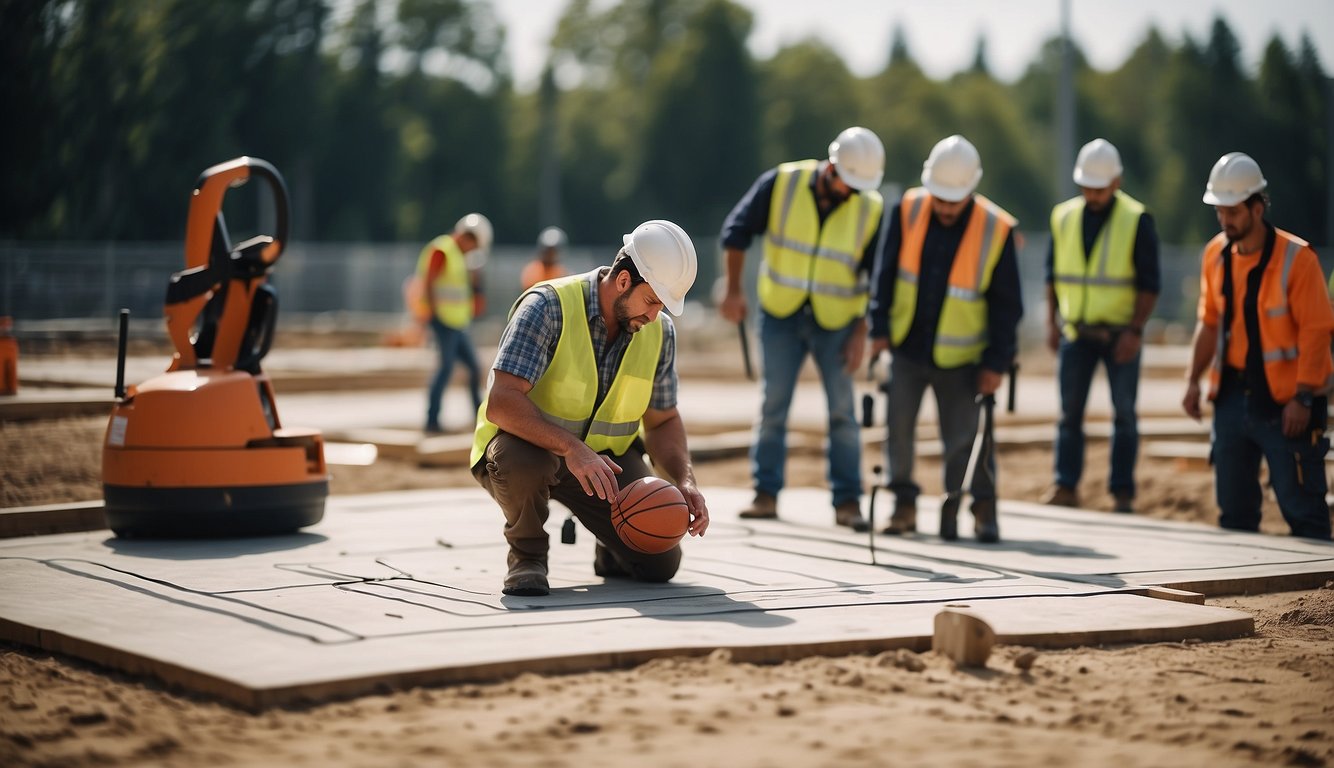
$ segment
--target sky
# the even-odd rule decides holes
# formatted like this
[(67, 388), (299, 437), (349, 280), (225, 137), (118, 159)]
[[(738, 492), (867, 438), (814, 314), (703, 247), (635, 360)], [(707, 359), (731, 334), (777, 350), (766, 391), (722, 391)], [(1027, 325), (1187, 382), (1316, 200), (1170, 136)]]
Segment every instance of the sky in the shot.
[[(945, 78), (971, 65), (979, 36), (986, 35), (988, 62), (994, 75), (1004, 80), (1015, 80), (1035, 58), (1042, 43), (1059, 32), (1062, 0), (732, 0), (753, 11), (756, 22), (749, 41), (753, 55), (766, 60), (783, 46), (817, 36), (842, 56), (855, 75), (866, 76), (880, 72), (886, 62), (894, 27), (904, 29), (912, 56), (930, 77)], [(1243, 63), (1254, 70), (1269, 39), (1276, 33), (1295, 51), (1304, 32), (1312, 38), (1327, 74), (1334, 74), (1334, 3), (1330, 0), (1069, 0), (1071, 35), (1096, 69), (1117, 69), (1154, 25), (1169, 43), (1179, 42), (1185, 33), (1203, 42), (1215, 17), (1222, 16), (1241, 41)], [(547, 44), (566, 3), (562, 0), (491, 0), (508, 32), (508, 48), (518, 89), (533, 90), (547, 56)]]

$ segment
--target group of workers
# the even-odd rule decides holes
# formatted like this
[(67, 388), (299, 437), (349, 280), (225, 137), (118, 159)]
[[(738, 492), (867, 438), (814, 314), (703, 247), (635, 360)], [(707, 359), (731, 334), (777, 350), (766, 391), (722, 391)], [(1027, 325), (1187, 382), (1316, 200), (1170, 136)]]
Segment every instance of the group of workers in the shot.
[[(983, 403), (997, 392), (1017, 355), (1017, 327), (1023, 313), (1013, 215), (975, 191), (984, 173), (978, 150), (956, 134), (937, 142), (923, 164), (920, 186), (909, 189), (887, 212), (880, 191), (886, 150), (869, 129), (852, 126), (835, 137), (825, 158), (784, 163), (760, 175), (730, 212), (720, 232), (726, 272), (719, 313), (737, 323), (750, 314), (742, 279), (746, 250), (761, 239), (758, 288), (763, 388), (750, 456), (754, 498), (739, 514), (744, 519), (776, 519), (787, 454), (787, 421), (800, 369), (809, 354), (819, 371), (828, 411), (827, 473), (835, 524), (865, 532), (860, 429), (854, 406), (853, 376), (867, 358), (889, 354), (886, 486), (895, 496), (885, 534), (916, 533), (918, 487), (913, 478), (916, 421), (927, 388), (936, 400), (944, 470), (939, 536), (956, 540), (967, 475), (975, 538), (984, 543), (999, 542), (994, 455), (973, 450)], [(455, 358), (474, 368), (469, 381), (477, 415), (470, 463), (474, 476), (502, 508), (509, 551), (504, 593), (529, 596), (548, 594), (546, 523), (550, 498), (563, 503), (596, 538), (594, 573), (649, 582), (670, 580), (681, 562), (680, 546), (652, 556), (629, 548), (612, 531), (609, 507), (619, 488), (651, 472), (677, 484), (689, 505), (689, 535), (704, 535), (710, 514), (694, 478), (677, 398), (676, 337), (671, 315), (679, 316), (698, 269), (690, 237), (672, 221), (649, 220), (628, 233), (610, 265), (567, 276), (556, 261), (565, 233), (551, 227), (538, 238), (541, 257), (524, 270), (523, 292), (510, 310), (484, 400), (477, 384), (476, 355), (466, 337), (470, 277), (466, 254), (489, 247), (493, 233), (485, 217), (472, 213), (424, 250), (420, 259), (442, 362), (431, 385), (426, 428), (439, 429), (439, 397)], [(1260, 524), (1262, 456), (1279, 506), (1294, 535), (1330, 539), (1330, 512), (1325, 500), (1326, 394), (1334, 383), (1334, 309), (1316, 254), (1304, 240), (1269, 223), (1265, 178), (1254, 159), (1236, 152), (1222, 156), (1209, 174), (1203, 201), (1214, 208), (1222, 230), (1203, 251), (1198, 318), (1182, 409), (1201, 419), (1200, 379), (1208, 370), (1214, 411), (1212, 450), (1221, 527), (1255, 532)], [(1121, 189), (1123, 166), (1115, 146), (1098, 138), (1081, 148), (1072, 173), (1081, 194), (1054, 207), (1046, 263), (1047, 345), (1057, 355), (1060, 410), (1049, 504), (1076, 507), (1084, 460), (1084, 410), (1099, 362), (1107, 373), (1114, 415), (1108, 488), (1116, 512), (1133, 513), (1138, 435), (1135, 412), (1144, 328), (1160, 291), (1158, 235), (1147, 207)]]

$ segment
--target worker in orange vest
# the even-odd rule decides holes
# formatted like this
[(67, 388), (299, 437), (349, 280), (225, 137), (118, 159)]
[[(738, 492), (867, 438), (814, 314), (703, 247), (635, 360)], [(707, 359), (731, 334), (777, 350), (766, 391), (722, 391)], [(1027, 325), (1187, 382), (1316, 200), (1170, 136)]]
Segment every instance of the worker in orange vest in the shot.
[(1202, 416), (1199, 377), (1210, 370), (1210, 397), (1214, 406), (1212, 452), (1221, 528), (1257, 531), (1261, 517), (1260, 459), (1263, 455), (1278, 504), (1294, 535), (1328, 541), (1331, 531), (1324, 460), (1330, 442), (1325, 436), (1327, 396), (1334, 372), (1330, 343), (1334, 320), (1325, 280), (1315, 252), (1303, 239), (1273, 226), (1265, 217), (1269, 204), (1265, 179), (1256, 161), (1237, 151), (1222, 156), (1213, 167), (1203, 200), (1214, 207), (1222, 232), (1204, 248), (1197, 327), (1182, 408), (1197, 421)]
[(538, 283), (564, 276), (568, 273), (560, 262), (561, 251), (568, 245), (566, 233), (558, 227), (551, 226), (544, 229), (540, 234), (537, 241), (538, 251), (535, 258), (526, 265), (521, 273), (521, 293)]

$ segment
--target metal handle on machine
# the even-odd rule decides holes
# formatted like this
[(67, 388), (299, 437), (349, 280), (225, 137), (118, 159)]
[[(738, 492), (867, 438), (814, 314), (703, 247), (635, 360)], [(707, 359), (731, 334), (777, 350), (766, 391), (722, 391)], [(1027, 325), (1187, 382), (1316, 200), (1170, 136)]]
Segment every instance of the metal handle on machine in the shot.
[(119, 312), (119, 329), (116, 379), (114, 392), (116, 399), (123, 399), (126, 393), (125, 380), (125, 370), (127, 354), (127, 344), (129, 309), (123, 307)]
[(274, 242), (266, 247), (263, 254), (264, 261), (270, 265), (277, 261), (288, 241), (289, 225), (289, 203), (288, 194), (284, 179), (274, 166), (262, 159), (246, 157), (241, 159), (247, 161), (252, 176), (257, 175), (264, 179), (270, 187), (274, 203), (275, 225)]

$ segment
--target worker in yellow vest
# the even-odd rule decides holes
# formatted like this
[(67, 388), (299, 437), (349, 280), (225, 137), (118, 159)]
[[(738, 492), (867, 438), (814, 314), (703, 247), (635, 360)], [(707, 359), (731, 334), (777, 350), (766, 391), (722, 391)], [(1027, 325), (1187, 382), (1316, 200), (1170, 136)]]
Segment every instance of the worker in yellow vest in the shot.
[(828, 159), (785, 163), (762, 174), (728, 215), (720, 237), (726, 253), (726, 293), (718, 308), (725, 319), (738, 324), (746, 319), (748, 308), (742, 278), (745, 253), (755, 238), (763, 236), (763, 258), (759, 270), (760, 334), (763, 382), (761, 411), (750, 455), (755, 494), (752, 504), (739, 514), (746, 519), (777, 518), (777, 497), (785, 482), (787, 420), (799, 372), (808, 354), (816, 363), (824, 389), (828, 414), (828, 475), (836, 524), (864, 532), (869, 527), (859, 508), (862, 492), (860, 427), (855, 415), (852, 376), (864, 356), (869, 273), (879, 236), (884, 203), (878, 190), (883, 176), (884, 148), (876, 134), (864, 127), (853, 127), (842, 131), (829, 146)]
[(1325, 279), (1316, 254), (1306, 241), (1268, 222), (1267, 182), (1258, 164), (1246, 154), (1235, 152), (1222, 156), (1212, 168), (1203, 201), (1214, 207), (1222, 232), (1208, 243), (1203, 254), (1198, 320), (1182, 409), (1195, 420), (1203, 417), (1199, 379), (1208, 369), (1210, 378), (1209, 398), (1213, 401), (1212, 455), (1221, 528), (1258, 531), (1263, 493), (1258, 476), (1263, 456), (1270, 484), (1293, 535), (1329, 541), (1331, 530), (1325, 469), (1327, 401), (1334, 373), (1330, 344), (1334, 321)]
[[(892, 352), (888, 393), (888, 432), (886, 450), (890, 490), (895, 494), (894, 512), (884, 533), (902, 535), (917, 531), (917, 498), (921, 489), (913, 480), (915, 426), (923, 395), (930, 386), (938, 407), (945, 494), (940, 513), (940, 536), (947, 541), (957, 539), (957, 513), (962, 501), (962, 487), (978, 428), (981, 396), (994, 395), (1017, 354), (1017, 327), (1023, 310), (1013, 233), (1016, 219), (975, 190), (983, 174), (979, 152), (967, 139), (956, 134), (937, 142), (923, 166), (922, 186), (908, 190), (889, 215), (889, 230), (872, 279), (873, 291), (869, 314), (872, 355)], [(994, 456), (985, 454), (981, 471), (974, 471), (970, 489), (976, 538), (983, 543), (998, 542)]]
[(417, 271), (426, 305), (425, 315), (436, 342), (438, 357), (437, 367), (429, 383), (427, 409), (424, 431), (428, 434), (441, 434), (443, 430), (440, 414), (444, 392), (449, 382), (455, 361), (462, 363), (469, 371), (468, 384), (474, 410), (481, 403), (480, 366), (474, 346), (468, 332), (472, 319), (481, 307), (473, 293), (481, 271), (473, 265), (483, 262), (493, 240), (493, 228), (488, 218), (478, 213), (471, 213), (458, 220), (451, 234), (439, 236), (426, 245), (419, 255)]
[(626, 236), (611, 266), (538, 284), (517, 299), (500, 342), (485, 403), (479, 408), (471, 460), (472, 473), (502, 508), (509, 551), (504, 594), (538, 596), (549, 594), (547, 517), (549, 500), (561, 501), (597, 539), (593, 570), (599, 576), (663, 583), (674, 577), (681, 560), (680, 544), (661, 554), (643, 554), (624, 545), (612, 527), (610, 505), (621, 487), (652, 474), (643, 457), (651, 454), (654, 469), (680, 488), (690, 512), (689, 535), (702, 536), (709, 524), (708, 509), (694, 478), (683, 421), (677, 408), (676, 331), (665, 310), (679, 317), (697, 272), (696, 252), (688, 235), (671, 221), (655, 220), (643, 223)]
[(1144, 326), (1154, 307), (1160, 290), (1159, 247), (1153, 218), (1144, 205), (1120, 189), (1123, 169), (1118, 149), (1101, 137), (1083, 146), (1078, 154), (1072, 175), (1082, 194), (1056, 205), (1051, 214), (1051, 242), (1046, 263), (1048, 348), (1058, 355), (1058, 379), (1061, 412), (1054, 449), (1054, 484), (1041, 498), (1045, 504), (1079, 507), (1078, 485), (1084, 468), (1084, 414), (1094, 374), (1100, 362), (1106, 370), (1114, 415), (1108, 485), (1116, 512), (1132, 513), (1135, 494), (1134, 471), (1138, 449), (1136, 406)]

